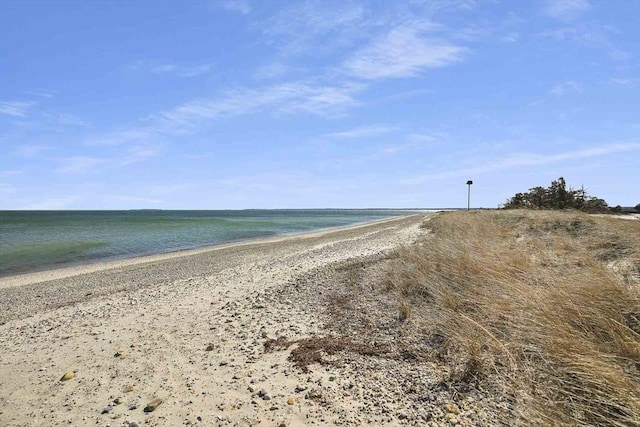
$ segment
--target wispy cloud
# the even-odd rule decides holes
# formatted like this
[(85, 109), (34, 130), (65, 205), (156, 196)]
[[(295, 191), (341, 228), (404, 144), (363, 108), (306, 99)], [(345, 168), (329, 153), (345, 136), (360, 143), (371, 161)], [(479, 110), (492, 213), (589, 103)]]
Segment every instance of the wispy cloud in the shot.
[(16, 117), (25, 117), (28, 110), (37, 104), (36, 102), (28, 101), (0, 101), (0, 114), (10, 115)]
[(434, 144), (439, 143), (448, 139), (450, 137), (446, 133), (438, 132), (432, 133), (412, 133), (407, 136), (407, 142), (414, 144)]
[(58, 92), (54, 91), (43, 89), (33, 89), (35, 90), (30, 90), (23, 92), (28, 95), (35, 96), (43, 98), (53, 98), (57, 93)]
[(161, 152), (161, 146), (157, 144), (145, 143), (132, 144), (113, 148), (111, 155), (97, 156), (78, 155), (62, 159), (58, 159), (59, 167), (55, 169), (55, 172), (65, 174), (85, 174), (91, 172), (99, 172), (108, 169), (112, 169), (125, 167), (147, 160), (152, 157), (158, 156)]
[(272, 18), (269, 23), (261, 28), (269, 43), (279, 48), (282, 55), (307, 55), (311, 53), (316, 55), (320, 52), (326, 53), (337, 47), (349, 46), (365, 36), (367, 27), (374, 24), (367, 21), (365, 8), (361, 5), (352, 4), (347, 2), (334, 2), (330, 4), (325, 1), (310, 0), (303, 2), (292, 2), (290, 6), (282, 10)]
[(280, 107), (281, 111), (287, 113), (294, 113), (303, 112), (323, 116), (335, 116), (341, 114), (346, 107), (357, 105), (359, 102), (354, 98), (354, 94), (360, 91), (364, 86), (348, 82), (337, 85), (303, 85), (295, 88), (290, 99), (286, 100)]
[(129, 64), (127, 67), (130, 70), (161, 75), (167, 75), (186, 78), (194, 77), (205, 74), (210, 72), (213, 66), (211, 63), (191, 64), (182, 64), (171, 62), (164, 62), (144, 60), (138, 60)]
[(576, 93), (581, 92), (581, 85), (574, 81), (567, 81), (558, 84), (551, 89), (551, 94), (558, 96), (563, 96), (572, 93)]
[[(163, 142), (169, 136), (192, 133), (207, 126), (212, 121), (222, 117), (263, 112), (277, 115), (303, 113), (332, 117), (340, 115), (347, 108), (358, 104), (353, 96), (363, 88), (362, 84), (345, 83), (338, 85), (329, 85), (295, 82), (254, 89), (246, 88), (231, 90), (216, 98), (195, 100), (179, 105), (171, 109), (155, 113), (141, 121), (110, 132), (90, 136), (85, 139), (85, 144), (91, 146), (106, 146), (119, 147), (120, 156), (112, 159), (114, 164), (127, 165), (147, 159), (160, 153)], [(83, 171), (85, 163), (89, 164), (90, 160), (81, 157), (60, 168), (60, 172)]]
[(466, 47), (458, 46), (438, 38), (424, 36), (429, 27), (423, 25), (413, 26), (396, 28), (374, 42), (369, 46), (359, 51), (345, 63), (346, 71), (354, 76), (366, 79), (396, 78), (416, 76), (427, 69), (446, 66), (460, 61), (466, 51)]
[(150, 126), (135, 125), (125, 129), (112, 131), (104, 134), (94, 135), (87, 138), (85, 142), (89, 145), (105, 145), (114, 146), (138, 142), (146, 142), (153, 138), (157, 133), (158, 130)]
[(292, 66), (288, 65), (278, 60), (276, 60), (260, 67), (255, 71), (254, 76), (257, 79), (270, 79), (279, 78), (284, 76), (293, 72), (297, 72), (304, 71), (304, 67)]
[(124, 166), (143, 161), (151, 157), (158, 155), (160, 151), (160, 147), (148, 144), (143, 145), (136, 145), (128, 147), (125, 152), (124, 152), (120, 161), (120, 165)]
[(77, 116), (71, 114), (61, 113), (43, 113), (44, 116), (53, 122), (59, 125), (68, 126), (75, 126), (84, 127), (89, 126), (89, 122)]
[[(418, 152), (427, 147), (433, 146), (446, 139), (448, 135), (441, 133), (412, 133), (403, 137), (400, 136), (388, 139), (393, 142), (380, 145), (375, 144), (372, 149), (368, 152), (361, 150), (354, 156), (334, 158), (330, 162), (330, 167), (344, 168), (357, 164), (370, 164), (374, 162), (382, 160), (386, 161), (390, 158), (408, 152)], [(389, 132), (398, 130), (400, 128), (394, 127), (389, 127)], [(351, 132), (347, 132), (345, 136), (351, 138), (352, 136)], [(359, 137), (359, 128), (353, 134)], [(364, 132), (368, 128), (362, 128)], [(373, 131), (376, 128), (372, 127)]]
[(410, 90), (398, 92), (375, 99), (369, 103), (383, 104), (385, 103), (392, 102), (403, 101), (409, 99), (432, 93), (432, 90), (428, 89), (414, 89)]
[(600, 24), (596, 22), (579, 22), (568, 25), (565, 24), (561, 27), (537, 33), (536, 36), (543, 39), (551, 39), (555, 41), (571, 43), (595, 49), (603, 50), (612, 59), (619, 61), (626, 61), (630, 59), (630, 54), (624, 50), (617, 47), (612, 40), (616, 33), (615, 29), (609, 26)]
[(381, 153), (388, 155), (394, 155), (400, 152), (419, 149), (437, 143), (440, 139), (432, 135), (420, 134), (411, 134), (406, 137), (406, 142), (390, 145), (382, 148)]
[(591, 7), (587, 0), (547, 0), (544, 7), (544, 12), (553, 18), (564, 19), (572, 18), (586, 11)]
[(520, 38), (520, 34), (516, 32), (512, 32), (502, 36), (501, 41), (508, 43), (513, 43), (517, 42)]
[(95, 169), (96, 167), (105, 163), (105, 159), (95, 157), (85, 156), (75, 156), (68, 158), (61, 161), (61, 166), (55, 172), (70, 174), (81, 174)]
[(7, 177), (12, 176), (16, 176), (21, 175), (25, 172), (23, 170), (19, 170), (17, 169), (15, 170), (10, 170), (0, 171), (0, 176)]
[(640, 84), (640, 78), (611, 78), (610, 81), (611, 82), (621, 86), (628, 87), (634, 87)]
[(204, 74), (208, 73), (211, 69), (211, 64), (203, 64), (192, 66), (181, 66), (174, 64), (160, 64), (151, 67), (151, 72), (158, 74), (170, 73), (180, 77), (193, 77)]
[(473, 43), (485, 39), (502, 30), (493, 25), (492, 25), (487, 22), (479, 22), (470, 24), (455, 31), (450, 34), (451, 40), (461, 41), (465, 43)]
[(151, 70), (154, 73), (166, 73), (173, 72), (177, 69), (176, 65), (172, 64), (160, 64), (152, 67)]
[(350, 25), (363, 18), (364, 8), (359, 5), (350, 4), (347, 2), (334, 2), (329, 8), (326, 1), (311, 0), (303, 2), (291, 3), (291, 5), (281, 10), (270, 20), (270, 24), (263, 29), (265, 33), (271, 35), (277, 34), (284, 35), (290, 35), (300, 29), (306, 28), (312, 33), (323, 33), (329, 31), (333, 31), (341, 27)]
[(245, 88), (229, 91), (223, 97), (211, 100), (198, 100), (186, 103), (175, 108), (157, 115), (161, 122), (173, 129), (186, 129), (202, 121), (230, 115), (246, 114), (267, 109), (272, 112), (289, 113), (305, 112), (320, 115), (334, 115), (346, 107), (357, 103), (352, 96), (361, 89), (361, 85), (346, 83), (339, 85), (329, 85), (298, 83), (286, 83), (258, 89)]
[(370, 125), (368, 126), (364, 126), (344, 131), (336, 132), (327, 134), (326, 137), (337, 138), (355, 139), (360, 138), (371, 137), (390, 133), (398, 128), (390, 126), (382, 125)]
[(417, 184), (432, 180), (438, 180), (462, 176), (469, 176), (513, 168), (550, 164), (565, 161), (571, 161), (586, 158), (604, 156), (623, 152), (640, 151), (640, 142), (629, 142), (625, 143), (615, 143), (583, 148), (582, 149), (559, 153), (544, 154), (522, 153), (511, 154), (501, 158), (488, 162), (482, 163), (475, 167), (454, 169), (425, 175), (417, 176), (403, 181), (404, 183), (413, 184)]
[(223, 8), (227, 10), (243, 14), (247, 14), (251, 13), (252, 9), (250, 2), (247, 0), (226, 0), (215, 3), (218, 4)]
[(186, 67), (178, 71), (176, 75), (183, 77), (193, 77), (204, 74), (208, 73), (212, 68), (211, 64), (203, 64), (199, 65), (190, 67)]
[(36, 157), (46, 150), (50, 150), (51, 148), (50, 146), (37, 144), (25, 144), (16, 148), (14, 152), (21, 157), (30, 158)]
[(352, 49), (371, 36), (370, 31), (372, 27), (380, 26), (381, 22), (373, 22), (365, 5), (342, 1), (314, 0), (306, 0), (302, 2), (291, 2), (254, 28), (262, 33), (262, 38), (269, 50), (275, 50), (276, 55), (270, 59), (253, 74), (258, 79), (272, 79), (294, 74), (300, 76), (313, 72), (315, 76), (326, 73), (333, 73), (336, 66), (325, 62), (322, 70), (308, 63), (303, 63), (303, 57), (312, 57), (315, 65), (334, 55), (343, 55), (342, 51)]

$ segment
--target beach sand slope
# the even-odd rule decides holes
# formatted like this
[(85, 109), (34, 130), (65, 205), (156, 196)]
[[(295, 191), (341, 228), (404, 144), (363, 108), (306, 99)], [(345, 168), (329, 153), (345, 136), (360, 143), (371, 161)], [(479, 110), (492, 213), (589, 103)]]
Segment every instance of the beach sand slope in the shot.
[[(359, 379), (332, 366), (315, 364), (302, 369), (287, 358), (294, 346), (267, 351), (264, 344), (279, 337), (291, 341), (327, 334), (322, 280), (334, 266), (379, 259), (397, 247), (413, 243), (420, 234), (424, 214), (349, 228), (156, 257), (145, 260), (128, 261), (0, 279), (0, 426), (97, 425), (101, 426), (156, 425), (324, 425), (336, 422), (346, 425), (407, 423), (407, 414), (367, 410), (370, 391), (358, 385)], [(72, 379), (60, 380), (67, 372)]]

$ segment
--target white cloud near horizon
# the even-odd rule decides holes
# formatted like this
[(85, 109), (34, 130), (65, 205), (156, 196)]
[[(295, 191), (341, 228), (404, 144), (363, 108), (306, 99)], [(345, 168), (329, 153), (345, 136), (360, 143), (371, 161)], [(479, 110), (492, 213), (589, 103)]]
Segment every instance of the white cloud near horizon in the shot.
[(45, 198), (39, 202), (34, 203), (30, 204), (20, 207), (20, 210), (59, 210), (71, 208), (73, 205), (82, 199), (78, 196), (67, 196), (65, 197), (49, 197)]
[(424, 36), (425, 30), (429, 30), (429, 26), (419, 25), (397, 27), (375, 41), (369, 46), (359, 51), (344, 63), (347, 72), (356, 77), (371, 80), (387, 78), (394, 78), (413, 77), (430, 68), (437, 68), (460, 62), (467, 49), (438, 38)]
[(108, 196), (104, 198), (115, 200), (121, 202), (131, 202), (136, 203), (138, 202), (154, 204), (163, 204), (167, 203), (163, 200), (142, 197), (132, 196), (120, 195), (115, 196)]
[(5, 196), (10, 196), (17, 193), (18, 191), (16, 187), (10, 184), (0, 182), (0, 195)]
[(118, 148), (115, 154), (101, 157), (97, 156), (77, 155), (62, 159), (58, 159), (59, 167), (55, 169), (55, 172), (63, 174), (85, 174), (91, 172), (100, 172), (103, 168), (125, 167), (143, 161), (160, 154), (161, 146), (141, 143), (132, 145), (129, 144)]

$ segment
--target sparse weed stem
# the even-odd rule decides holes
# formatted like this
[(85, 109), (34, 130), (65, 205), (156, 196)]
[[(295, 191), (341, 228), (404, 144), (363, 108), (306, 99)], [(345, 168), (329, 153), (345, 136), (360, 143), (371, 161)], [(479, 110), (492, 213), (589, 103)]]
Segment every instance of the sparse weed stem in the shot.
[(398, 320), (401, 322), (405, 322), (409, 320), (411, 318), (412, 308), (410, 304), (409, 304), (405, 301), (400, 301), (398, 310), (399, 310), (398, 316)]

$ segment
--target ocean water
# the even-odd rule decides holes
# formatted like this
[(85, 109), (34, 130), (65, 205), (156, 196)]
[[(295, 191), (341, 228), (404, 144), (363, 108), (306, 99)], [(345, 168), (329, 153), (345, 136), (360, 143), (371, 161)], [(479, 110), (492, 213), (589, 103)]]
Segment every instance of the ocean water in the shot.
[(396, 216), (414, 214), (409, 210), (343, 210), (323, 209), (319, 210), (252, 210), (230, 211), (167, 211), (145, 210), (119, 211), (0, 211), (0, 276), (114, 259), (222, 244), (280, 235), (292, 234), (365, 222)]

